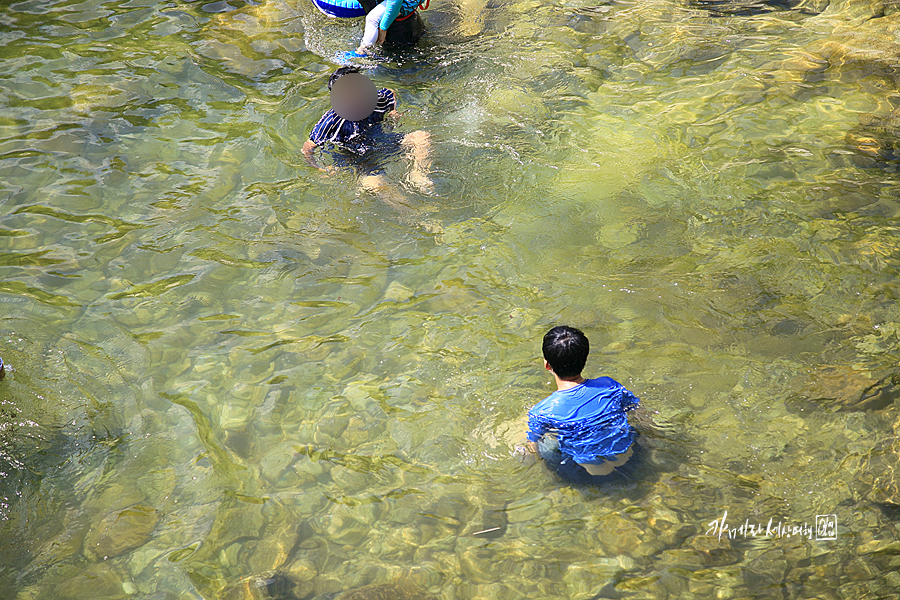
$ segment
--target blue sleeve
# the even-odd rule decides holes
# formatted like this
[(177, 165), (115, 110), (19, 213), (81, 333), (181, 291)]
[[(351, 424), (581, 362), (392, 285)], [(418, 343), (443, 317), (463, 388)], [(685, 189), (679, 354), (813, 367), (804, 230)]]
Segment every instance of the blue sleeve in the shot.
[(318, 146), (320, 144), (322, 139), (323, 121), (321, 118), (314, 126), (310, 134), (309, 139)]
[(339, 119), (334, 114), (332, 110), (324, 114), (314, 126), (310, 134), (309, 139), (318, 146), (327, 140), (330, 136), (334, 134), (339, 124)]
[(381, 20), (379, 28), (386, 31), (398, 16), (403, 4), (403, 0), (384, 0), (383, 4), (385, 4), (385, 12)]
[(627, 412), (638, 408), (639, 398), (626, 388), (622, 387), (622, 392), (620, 400), (620, 405), (622, 409)]
[(540, 438), (549, 428), (549, 423), (545, 420), (535, 415), (529, 411), (528, 418), (529, 431), (527, 433), (527, 439), (531, 442), (537, 442)]

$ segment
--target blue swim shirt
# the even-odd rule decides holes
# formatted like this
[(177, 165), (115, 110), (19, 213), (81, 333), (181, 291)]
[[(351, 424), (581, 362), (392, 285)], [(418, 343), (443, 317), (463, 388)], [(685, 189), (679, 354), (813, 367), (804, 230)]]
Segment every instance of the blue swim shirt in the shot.
[(535, 442), (547, 432), (557, 433), (560, 451), (573, 457), (576, 463), (590, 463), (601, 457), (605, 457), (625, 452), (634, 441), (635, 431), (629, 424), (625, 413), (636, 408), (640, 399), (609, 376), (588, 380), (573, 388), (555, 392), (534, 406), (528, 413), (529, 421), (528, 441)]
[(380, 29), (386, 31), (398, 17), (404, 17), (415, 11), (423, 0), (382, 0), (386, 8), (379, 25)]

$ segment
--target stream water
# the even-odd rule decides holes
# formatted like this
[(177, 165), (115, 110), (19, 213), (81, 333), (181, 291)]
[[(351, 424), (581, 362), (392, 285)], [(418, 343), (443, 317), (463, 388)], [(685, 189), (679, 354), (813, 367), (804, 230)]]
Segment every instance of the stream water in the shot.
[[(0, 388), (0, 597), (14, 599), (328, 598), (363, 587), (353, 599), (680, 598), (890, 598), (900, 590), (900, 479), (894, 479), (896, 409), (889, 384), (877, 409), (840, 411), (898, 366), (900, 236), (895, 107), (900, 106), (895, 59), (847, 49), (855, 31), (827, 1), (802, 3), (554, 0), (431, 2), (421, 43), (365, 66), (376, 84), (397, 90), (402, 115), (394, 130), (431, 133), (433, 190), (420, 191), (406, 179), (410, 161), (400, 153), (384, 165), (405, 205), (392, 207), (363, 189), (349, 172), (324, 175), (308, 166), (299, 150), (329, 102), (326, 84), (334, 52), (354, 48), (363, 25), (327, 19), (307, 1), (12, 0), (0, 6), (0, 348), (7, 374)], [(603, 487), (574, 487), (512, 453), (524, 435), (524, 412), (553, 389), (540, 360), (540, 337), (562, 322), (584, 329), (593, 344), (585, 375), (610, 375), (637, 394), (658, 425), (641, 436), (642, 461), (631, 477)]]

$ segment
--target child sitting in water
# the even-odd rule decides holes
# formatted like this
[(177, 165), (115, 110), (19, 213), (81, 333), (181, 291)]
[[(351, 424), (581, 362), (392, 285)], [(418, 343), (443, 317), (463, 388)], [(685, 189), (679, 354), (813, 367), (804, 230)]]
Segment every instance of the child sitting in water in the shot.
[[(416, 131), (405, 135), (383, 132), (380, 127), (386, 115), (398, 117), (396, 94), (387, 88), (376, 89), (373, 83), (355, 67), (340, 67), (330, 77), (328, 83), (333, 108), (325, 113), (316, 124), (302, 148), (302, 152), (311, 166), (328, 173), (342, 167), (353, 168), (360, 176), (359, 183), (362, 188), (376, 195), (395, 209), (408, 209), (401, 192), (386, 179), (379, 163), (389, 153), (402, 149), (412, 158), (412, 166), (406, 179), (423, 193), (429, 192), (433, 184), (427, 173), (430, 163), (430, 135), (424, 131)], [(316, 161), (315, 150), (320, 145), (333, 145), (339, 152), (329, 152), (334, 160), (334, 166), (325, 168)]]
[(582, 331), (568, 326), (559, 326), (551, 329), (543, 338), (544, 367), (554, 375), (558, 390), (534, 406), (528, 413), (528, 449), (539, 454), (562, 476), (579, 481), (587, 477), (608, 475), (627, 462), (632, 455), (636, 433), (625, 414), (638, 407), (639, 398), (610, 377), (586, 379), (581, 376), (589, 351), (589, 341)]

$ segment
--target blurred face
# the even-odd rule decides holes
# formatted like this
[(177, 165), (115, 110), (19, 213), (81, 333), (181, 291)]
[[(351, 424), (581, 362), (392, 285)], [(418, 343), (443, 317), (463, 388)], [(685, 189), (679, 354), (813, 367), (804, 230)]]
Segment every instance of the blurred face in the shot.
[(377, 90), (373, 82), (366, 76), (360, 73), (349, 73), (340, 77), (333, 83), (330, 97), (332, 107), (338, 116), (351, 121), (358, 121), (366, 118), (375, 110), (377, 103)]

